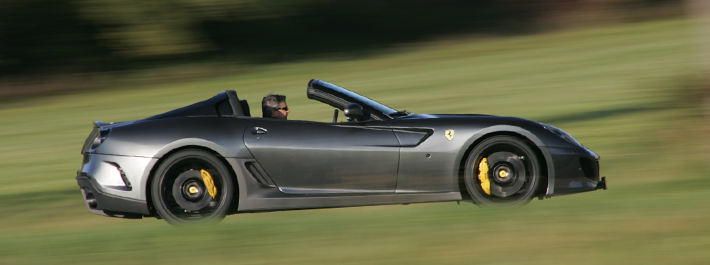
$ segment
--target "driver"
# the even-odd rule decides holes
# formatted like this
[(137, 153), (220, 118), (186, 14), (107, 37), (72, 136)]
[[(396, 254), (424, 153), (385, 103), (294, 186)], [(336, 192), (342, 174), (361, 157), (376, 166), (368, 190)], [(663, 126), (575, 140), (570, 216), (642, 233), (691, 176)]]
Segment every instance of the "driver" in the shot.
[(286, 101), (286, 96), (282, 95), (274, 94), (269, 94), (263, 98), (262, 103), (262, 112), (264, 118), (273, 118), (286, 120), (288, 115), (291, 111), (288, 108)]

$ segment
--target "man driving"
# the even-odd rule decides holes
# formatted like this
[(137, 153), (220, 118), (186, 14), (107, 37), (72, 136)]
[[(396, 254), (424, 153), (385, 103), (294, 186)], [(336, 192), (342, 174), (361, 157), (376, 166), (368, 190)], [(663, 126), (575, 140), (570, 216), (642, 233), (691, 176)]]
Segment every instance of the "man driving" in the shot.
[(273, 94), (269, 94), (263, 98), (262, 103), (262, 112), (264, 118), (273, 118), (286, 120), (288, 115), (290, 112), (286, 103), (286, 96), (284, 95)]

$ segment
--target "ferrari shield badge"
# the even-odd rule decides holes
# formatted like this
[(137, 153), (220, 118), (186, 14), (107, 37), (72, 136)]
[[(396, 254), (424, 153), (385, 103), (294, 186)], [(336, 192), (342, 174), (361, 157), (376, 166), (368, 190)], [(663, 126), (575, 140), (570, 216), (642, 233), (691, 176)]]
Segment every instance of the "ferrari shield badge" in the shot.
[(453, 140), (455, 132), (454, 130), (447, 130), (446, 129), (445, 134), (446, 139), (450, 141)]

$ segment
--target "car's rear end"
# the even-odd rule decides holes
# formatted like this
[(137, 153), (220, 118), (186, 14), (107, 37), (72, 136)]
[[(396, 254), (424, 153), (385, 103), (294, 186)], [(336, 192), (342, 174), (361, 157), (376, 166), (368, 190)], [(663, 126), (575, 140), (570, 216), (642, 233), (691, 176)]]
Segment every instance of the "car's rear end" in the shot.
[[(163, 155), (188, 145), (224, 150), (214, 141), (234, 141), (237, 132), (243, 132), (243, 127), (234, 128), (226, 121), (238, 117), (249, 116), (250, 112), (246, 101), (238, 99), (235, 91), (225, 91), (209, 99), (202, 101), (141, 120), (115, 123), (94, 122), (92, 131), (85, 141), (81, 151), (83, 157), (81, 169), (77, 173), (76, 179), (87, 207), (91, 213), (106, 216), (130, 218), (155, 215), (149, 207), (148, 181), (153, 169)], [(207, 139), (221, 139), (212, 141)]]
[(107, 124), (99, 122), (94, 122), (93, 130), (85, 142), (81, 152), (83, 156), (82, 167), (77, 173), (76, 179), (82, 193), (86, 206), (91, 213), (107, 216), (130, 218), (139, 218), (145, 215), (150, 215), (146, 201), (141, 195), (140, 189), (134, 189), (131, 179), (139, 179), (146, 167), (155, 162), (153, 158), (147, 157), (128, 156), (109, 154), (111, 152), (101, 152), (102, 145), (108, 138), (113, 128), (131, 123), (113, 124)]

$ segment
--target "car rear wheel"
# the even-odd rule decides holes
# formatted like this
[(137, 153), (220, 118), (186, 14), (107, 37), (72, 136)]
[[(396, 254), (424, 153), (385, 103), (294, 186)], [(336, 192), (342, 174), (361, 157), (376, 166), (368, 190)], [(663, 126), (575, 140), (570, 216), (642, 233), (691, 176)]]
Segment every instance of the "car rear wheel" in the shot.
[(481, 205), (522, 205), (527, 203), (535, 196), (541, 178), (539, 161), (534, 152), (526, 143), (515, 137), (509, 136), (494, 136), (483, 141), (470, 152), (465, 167), (464, 178), (467, 190), (475, 203)]
[(168, 157), (158, 168), (152, 180), (151, 193), (153, 204), (159, 216), (172, 224), (181, 224), (223, 220), (231, 206), (234, 195), (233, 179), (223, 162), (215, 156), (208, 152), (200, 150), (183, 150)]

